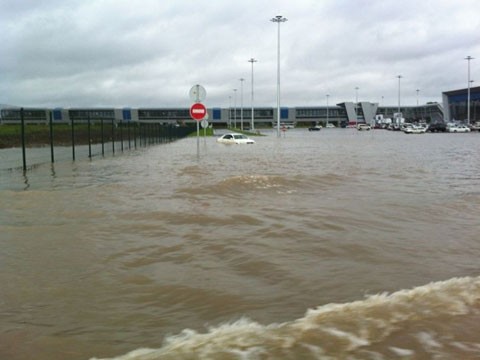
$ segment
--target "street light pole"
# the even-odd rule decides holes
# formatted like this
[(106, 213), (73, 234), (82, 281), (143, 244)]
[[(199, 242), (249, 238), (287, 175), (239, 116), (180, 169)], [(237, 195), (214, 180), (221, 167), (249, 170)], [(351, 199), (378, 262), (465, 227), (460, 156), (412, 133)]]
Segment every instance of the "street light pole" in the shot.
[(287, 19), (280, 15), (278, 15), (273, 18), (270, 21), (274, 22), (278, 24), (277, 41), (277, 137), (280, 137), (280, 24), (287, 21)]
[(251, 63), (251, 125), (250, 127), (251, 131), (254, 131), (254, 68), (253, 66), (256, 61), (257, 63), (257, 60), (253, 58), (247, 61)]
[(233, 89), (234, 93), (234, 127), (236, 130), (237, 126), (237, 112), (236, 99), (237, 99), (236, 95), (237, 89)]
[(359, 87), (355, 87), (356, 94), (355, 103), (355, 124), (357, 127), (358, 119), (357, 109), (358, 103), (358, 93)]
[(228, 118), (228, 128), (232, 127), (231, 126), (231, 99), (233, 97), (229, 96), (229, 103)]
[(240, 78), (241, 85), (240, 102), (240, 108), (241, 106), (240, 113), (240, 124), (242, 132), (243, 130), (243, 84), (244, 78)]
[(401, 121), (400, 108), (401, 108), (400, 105), (401, 104), (400, 99), (401, 94), (400, 89), (400, 83), (402, 76), (403, 75), (399, 75), (397, 76), (398, 80), (398, 112), (398, 124), (399, 126)]
[(329, 96), (331, 95), (327, 94), (326, 97), (327, 112), (326, 116), (327, 120), (326, 121), (326, 125), (328, 125), (329, 121)]
[(470, 56), (468, 56), (464, 59), (468, 61), (468, 81), (467, 106), (467, 124), (470, 125), (470, 82), (470, 60), (473, 60), (474, 58)]

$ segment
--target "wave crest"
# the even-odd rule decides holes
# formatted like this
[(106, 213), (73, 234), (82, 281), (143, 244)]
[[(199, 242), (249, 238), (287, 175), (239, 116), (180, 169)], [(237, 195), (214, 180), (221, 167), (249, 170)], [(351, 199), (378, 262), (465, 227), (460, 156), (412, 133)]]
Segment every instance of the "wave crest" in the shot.
[[(408, 290), (403, 290), (390, 294), (369, 295), (366, 299), (343, 304), (328, 304), (307, 311), (305, 316), (294, 321), (278, 324), (262, 325), (245, 318), (229, 323), (209, 328), (205, 334), (188, 329), (184, 330), (178, 335), (167, 337), (161, 349), (139, 349), (114, 359), (120, 360), (209, 359), (215, 358), (236, 359), (317, 358), (340, 358), (366, 347), (374, 343), (379, 343), (394, 331), (405, 326), (408, 322), (434, 321), (445, 316), (456, 316), (479, 312), (480, 288), (480, 277), (465, 277), (436, 282)], [(390, 346), (390, 351), (411, 351)]]

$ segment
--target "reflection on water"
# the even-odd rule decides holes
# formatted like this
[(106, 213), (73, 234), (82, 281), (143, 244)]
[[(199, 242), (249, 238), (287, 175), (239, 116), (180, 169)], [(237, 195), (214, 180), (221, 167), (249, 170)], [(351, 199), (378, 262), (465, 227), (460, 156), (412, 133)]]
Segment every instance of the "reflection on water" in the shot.
[(330, 129), (313, 133), (296, 128), (280, 139), (273, 135), (256, 138), (255, 146), (225, 146), (208, 138), (197, 157), (196, 138), (104, 158), (42, 165), (28, 172), (0, 171), (0, 224), (2, 251), (0, 255), (0, 317), (0, 358), (17, 359), (81, 359), (123, 356), (128, 359), (216, 358), (220, 359), (339, 358), (471, 358), (480, 357), (479, 320), (480, 300), (478, 221), (480, 210), (478, 134), (428, 134), (413, 136), (384, 131), (361, 132), (351, 129)]

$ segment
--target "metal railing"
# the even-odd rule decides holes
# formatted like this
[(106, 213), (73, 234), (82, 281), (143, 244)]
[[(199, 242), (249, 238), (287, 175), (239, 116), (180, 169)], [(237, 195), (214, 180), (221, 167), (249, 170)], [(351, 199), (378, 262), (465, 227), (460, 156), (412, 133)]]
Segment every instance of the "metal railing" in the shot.
[[(152, 122), (146, 123), (135, 121), (124, 121), (112, 119), (92, 118), (88, 115), (86, 119), (71, 119), (69, 124), (58, 124), (53, 121), (52, 111), (48, 112), (48, 124), (31, 123), (25, 119), (24, 109), (20, 108), (20, 124), (7, 124), (1, 125), (4, 130), (8, 128), (8, 143), (2, 147), (21, 148), (22, 160), (21, 168), (25, 171), (31, 166), (50, 161), (53, 164), (56, 160), (56, 155), (60, 147), (64, 160), (66, 149), (71, 148), (71, 158), (74, 162), (79, 154), (92, 158), (96, 156), (104, 156), (108, 153), (113, 155), (117, 153), (148, 146), (171, 142), (189, 135), (196, 128), (189, 126), (177, 126), (170, 124), (164, 124)], [(42, 148), (43, 157), (39, 159), (36, 155), (34, 160), (28, 161), (27, 148), (29, 152)], [(47, 146), (49, 150), (49, 160), (45, 156)], [(3, 130), (0, 134), (7, 132)]]

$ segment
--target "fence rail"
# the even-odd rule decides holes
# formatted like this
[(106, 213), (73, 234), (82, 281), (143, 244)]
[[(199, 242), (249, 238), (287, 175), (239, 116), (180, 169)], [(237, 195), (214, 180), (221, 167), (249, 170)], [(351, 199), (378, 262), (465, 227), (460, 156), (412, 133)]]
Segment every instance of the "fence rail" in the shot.
[[(94, 118), (89, 117), (83, 118), (71, 119), (69, 124), (58, 124), (53, 121), (52, 111), (49, 111), (49, 119), (48, 124), (30, 124), (26, 121), (23, 108), (20, 108), (20, 124), (5, 124), (1, 125), (0, 147), (21, 148), (22, 158), (21, 166), (25, 172), (28, 168), (27, 148), (42, 148), (49, 147), (50, 162), (55, 163), (56, 148), (61, 147), (64, 153), (66, 147), (71, 147), (71, 160), (76, 161), (78, 153), (84, 154), (90, 158), (100, 155), (104, 157), (107, 152), (113, 154), (141, 147), (170, 142), (187, 136), (196, 129), (190, 126), (177, 126), (151, 122), (147, 123), (135, 121), (125, 121), (112, 119)], [(30, 166), (38, 164), (38, 158), (35, 164), (30, 163)], [(45, 159), (43, 163), (49, 161)]]

